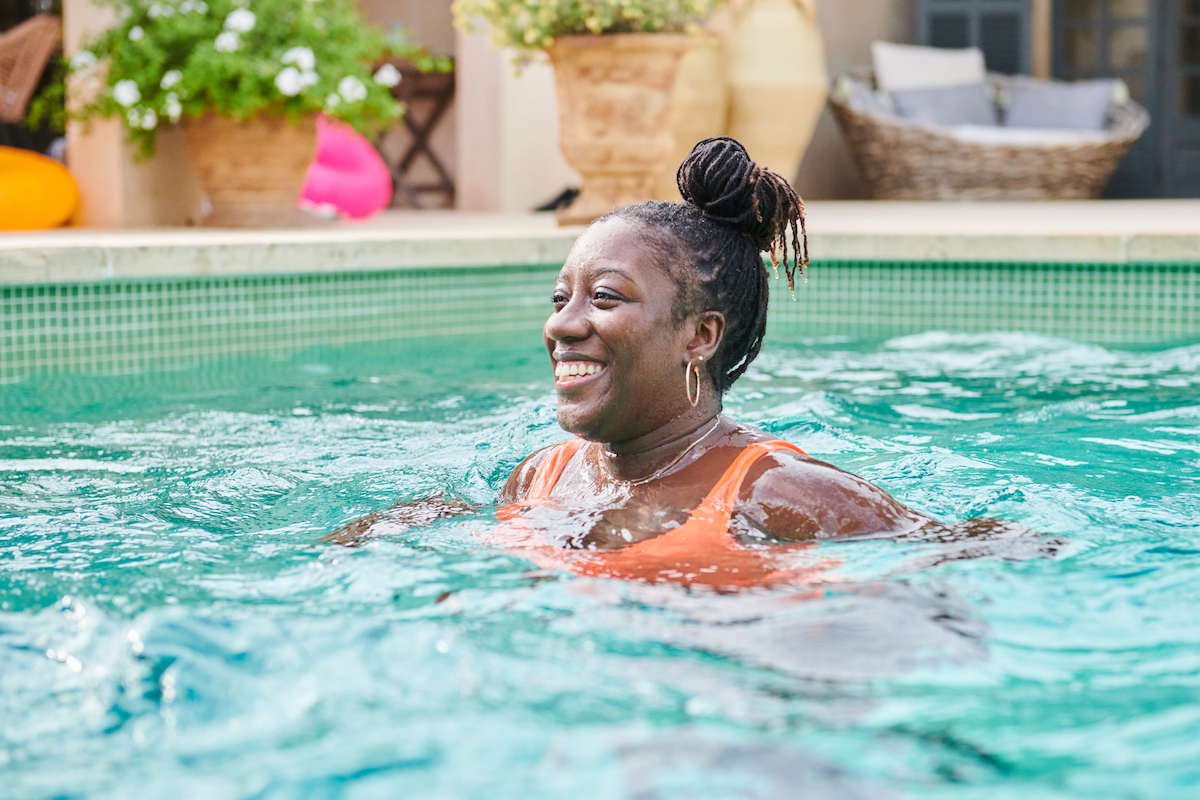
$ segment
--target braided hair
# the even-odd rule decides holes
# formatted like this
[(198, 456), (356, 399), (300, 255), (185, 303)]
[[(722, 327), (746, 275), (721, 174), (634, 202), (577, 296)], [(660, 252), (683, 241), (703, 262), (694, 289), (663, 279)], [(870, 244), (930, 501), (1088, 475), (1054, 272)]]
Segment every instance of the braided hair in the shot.
[(727, 391), (761, 351), (765, 334), (769, 290), (768, 275), (760, 253), (768, 251), (777, 277), (781, 261), (793, 295), (797, 269), (802, 277), (809, 262), (803, 201), (785, 178), (754, 163), (743, 146), (729, 137), (715, 137), (699, 142), (678, 168), (677, 181), (684, 204), (650, 201), (613, 210), (600, 219), (618, 218), (642, 224), (647, 229), (649, 249), (661, 265), (678, 279), (680, 287), (672, 307), (677, 323), (700, 311), (718, 311), (725, 317), (725, 331), (717, 350), (705, 367), (719, 393)]

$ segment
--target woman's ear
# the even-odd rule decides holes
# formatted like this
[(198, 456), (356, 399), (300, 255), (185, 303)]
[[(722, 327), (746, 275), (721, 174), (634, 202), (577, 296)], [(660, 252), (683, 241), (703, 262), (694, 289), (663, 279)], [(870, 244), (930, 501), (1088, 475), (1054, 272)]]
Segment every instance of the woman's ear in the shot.
[(718, 348), (724, 333), (725, 319), (721, 313), (716, 311), (704, 311), (695, 320), (695, 332), (687, 347), (686, 357), (689, 363), (701, 357), (704, 361), (709, 361)]

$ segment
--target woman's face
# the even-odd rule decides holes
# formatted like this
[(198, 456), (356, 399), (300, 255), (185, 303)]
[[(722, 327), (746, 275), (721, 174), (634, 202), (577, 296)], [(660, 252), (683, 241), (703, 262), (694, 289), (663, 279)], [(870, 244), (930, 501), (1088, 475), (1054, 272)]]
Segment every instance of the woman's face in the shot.
[(639, 224), (617, 218), (590, 226), (575, 243), (559, 275), (554, 294), (555, 310), (544, 326), (544, 340), (555, 371), (559, 424), (566, 430), (593, 441), (620, 442), (638, 438), (677, 417), (689, 408), (684, 386), (687, 345), (695, 333), (691, 320), (675, 325), (671, 308), (679, 286), (655, 261), (646, 244), (646, 234)]

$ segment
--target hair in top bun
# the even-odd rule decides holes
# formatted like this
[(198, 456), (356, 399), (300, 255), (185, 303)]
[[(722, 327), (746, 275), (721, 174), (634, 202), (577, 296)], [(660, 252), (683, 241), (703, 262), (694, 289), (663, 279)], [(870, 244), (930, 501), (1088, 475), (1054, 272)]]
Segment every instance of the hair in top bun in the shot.
[(742, 145), (730, 138), (720, 137), (699, 142), (681, 165), (676, 176), (685, 203), (651, 201), (615, 209), (597, 221), (619, 218), (641, 225), (647, 234), (646, 248), (661, 267), (678, 280), (672, 311), (679, 322), (696, 313), (719, 311), (725, 318), (725, 329), (717, 351), (701, 368), (720, 394), (726, 392), (761, 351), (765, 334), (770, 283), (761, 253), (768, 250), (777, 275), (781, 259), (792, 291), (796, 269), (803, 271), (808, 262), (803, 202), (784, 178), (753, 163)]
[[(763, 251), (769, 251), (776, 274), (782, 257), (790, 291), (795, 289), (794, 274), (798, 267), (802, 277), (809, 262), (803, 201), (784, 177), (755, 164), (741, 144), (730, 137), (714, 137), (698, 142), (677, 170), (677, 184), (683, 200), (694, 205), (709, 219), (729, 224)], [(789, 261), (789, 247), (787, 234), (790, 229), (794, 261)]]

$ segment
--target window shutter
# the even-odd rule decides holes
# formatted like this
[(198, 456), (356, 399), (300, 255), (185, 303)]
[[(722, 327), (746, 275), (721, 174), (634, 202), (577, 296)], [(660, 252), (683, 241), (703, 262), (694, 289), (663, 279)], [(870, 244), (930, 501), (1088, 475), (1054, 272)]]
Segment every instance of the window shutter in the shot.
[(1030, 36), (1031, 0), (918, 0), (918, 43), (936, 47), (959, 48), (974, 46), (983, 50), (988, 70), (1009, 74), (1028, 73), (1031, 69)]

